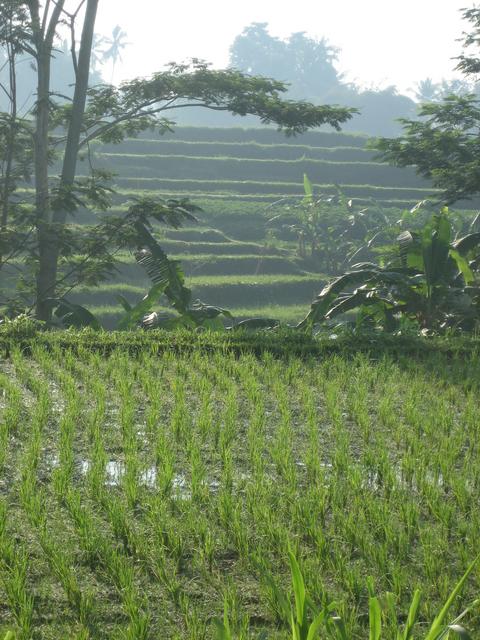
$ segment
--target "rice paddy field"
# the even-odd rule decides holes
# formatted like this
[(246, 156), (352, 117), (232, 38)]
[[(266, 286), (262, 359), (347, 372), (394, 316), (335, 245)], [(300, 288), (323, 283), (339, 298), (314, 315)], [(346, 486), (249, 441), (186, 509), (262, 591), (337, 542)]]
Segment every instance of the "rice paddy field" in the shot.
[[(15, 630), (19, 638), (59, 638), (290, 639), (292, 591), (288, 552), (294, 551), (314, 610), (332, 603), (332, 611), (343, 619), (347, 639), (377, 637), (368, 626), (369, 590), (374, 589), (383, 607), (382, 638), (397, 640), (416, 587), (423, 591), (414, 637), (419, 639), (479, 550), (480, 512), (480, 368), (476, 350), (458, 355), (428, 349), (422, 355), (346, 352), (274, 357), (268, 350), (213, 348), (155, 349), (160, 338), (152, 332), (137, 351), (120, 346), (106, 350), (90, 348), (88, 342), (33, 340), (28, 349), (11, 348), (0, 363), (0, 631)], [(449, 614), (452, 620), (480, 593), (480, 570), (474, 569)], [(478, 606), (463, 621), (478, 639), (480, 620)], [(231, 635), (218, 636), (215, 621), (226, 615)]]

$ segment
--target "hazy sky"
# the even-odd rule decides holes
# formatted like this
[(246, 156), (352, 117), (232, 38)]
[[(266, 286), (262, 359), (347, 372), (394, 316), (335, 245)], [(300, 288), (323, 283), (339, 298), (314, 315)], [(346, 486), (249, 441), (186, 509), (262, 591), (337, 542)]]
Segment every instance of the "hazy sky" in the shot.
[(455, 63), (450, 58), (459, 54), (461, 47), (457, 40), (468, 26), (461, 20), (459, 9), (474, 4), (465, 0), (298, 0), (294, 2), (278, 0), (242, 0), (234, 2), (223, 0), (182, 0), (162, 2), (158, 0), (100, 0), (96, 31), (107, 36), (118, 23), (127, 33), (130, 44), (124, 51), (122, 64), (115, 73), (115, 81), (149, 74), (170, 61), (196, 57), (212, 62), (216, 68), (228, 65), (230, 45), (243, 28), (253, 22), (268, 22), (271, 34), (283, 38), (293, 32), (304, 31), (310, 36), (318, 38), (325, 37), (333, 45), (341, 49), (338, 67), (348, 78), (364, 86), (387, 86), (393, 84), (405, 92), (421, 79), (431, 77), (435, 80), (452, 76)]

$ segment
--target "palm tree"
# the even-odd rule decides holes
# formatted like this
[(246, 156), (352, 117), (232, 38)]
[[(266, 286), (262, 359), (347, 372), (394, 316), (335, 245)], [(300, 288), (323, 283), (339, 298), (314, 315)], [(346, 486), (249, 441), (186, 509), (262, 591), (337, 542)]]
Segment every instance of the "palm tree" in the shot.
[(105, 38), (104, 41), (107, 47), (103, 52), (102, 59), (105, 61), (112, 60), (112, 74), (111, 76), (112, 82), (117, 61), (122, 61), (121, 51), (130, 43), (125, 41), (127, 34), (118, 24), (112, 31), (112, 35), (111, 38)]
[(106, 42), (106, 38), (104, 36), (100, 36), (98, 33), (94, 33), (93, 37), (91, 59), (91, 71), (98, 72), (98, 67), (103, 64), (104, 56), (104, 51), (102, 48)]

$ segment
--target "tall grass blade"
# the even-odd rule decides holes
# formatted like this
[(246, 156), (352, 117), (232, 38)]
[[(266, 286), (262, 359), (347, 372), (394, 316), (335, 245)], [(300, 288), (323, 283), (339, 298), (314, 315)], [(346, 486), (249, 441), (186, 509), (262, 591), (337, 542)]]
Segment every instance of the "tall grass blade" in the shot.
[(315, 617), (310, 625), (306, 639), (307, 640), (314, 640), (316, 637), (319, 629), (322, 624), (323, 623), (328, 612), (328, 610), (324, 609)]
[(403, 640), (408, 640), (412, 637), (414, 626), (417, 620), (420, 602), (421, 600), (421, 592), (418, 588), (414, 593), (413, 598), (409, 610), (406, 624), (403, 635)]
[(480, 553), (470, 565), (451, 593), (442, 609), (434, 621), (425, 639), (426, 640), (437, 640), (441, 633), (443, 624), (447, 614), (454, 600), (461, 590), (465, 582), (480, 558)]
[(295, 602), (297, 621), (299, 625), (303, 625), (305, 604), (305, 587), (303, 578), (297, 561), (291, 550), (288, 551), (292, 577), (292, 581), (294, 592)]
[(452, 630), (455, 632), (455, 627), (460, 627), (465, 633), (466, 631), (463, 626), (459, 625), (460, 621), (471, 611), (475, 609), (480, 606), (480, 598), (474, 601), (455, 618), (446, 629), (443, 630), (438, 639), (438, 640), (442, 640), (449, 635), (449, 631)]
[(369, 640), (380, 640), (381, 632), (381, 610), (379, 602), (377, 597), (371, 597), (369, 600)]

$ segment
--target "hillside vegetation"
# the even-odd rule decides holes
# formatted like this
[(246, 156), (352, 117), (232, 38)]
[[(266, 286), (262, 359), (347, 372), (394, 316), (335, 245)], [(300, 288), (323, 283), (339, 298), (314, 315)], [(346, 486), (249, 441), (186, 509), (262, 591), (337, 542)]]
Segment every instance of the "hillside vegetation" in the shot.
[[(119, 145), (95, 144), (91, 159), (96, 167), (113, 171), (116, 190), (113, 213), (123, 212), (129, 200), (145, 196), (188, 197), (202, 208), (198, 226), (174, 230), (157, 230), (156, 235), (169, 255), (181, 261), (194, 296), (213, 304), (227, 306), (239, 318), (246, 316), (274, 316), (290, 322), (298, 321), (324, 283), (328, 274), (320, 274), (308, 263), (299, 259), (294, 238), (283, 233), (275, 238), (265, 225), (276, 203), (284, 201), (293, 205), (303, 197), (303, 175), (307, 173), (317, 193), (330, 194), (338, 193), (338, 187), (357, 206), (372, 206), (383, 211), (393, 220), (401, 216), (401, 210), (432, 194), (429, 184), (416, 176), (412, 170), (401, 170), (376, 161), (374, 152), (367, 148), (367, 136), (318, 131), (288, 138), (273, 129), (178, 127), (175, 131), (156, 138), (151, 134), (128, 140)], [(113, 281), (92, 291), (87, 287), (73, 296), (73, 300), (90, 306), (101, 315), (107, 326), (113, 326), (121, 311), (116, 298), (121, 293), (131, 302), (138, 301), (148, 287), (149, 281), (130, 255), (122, 258)], [(94, 223), (95, 217), (87, 213), (82, 219), (88, 223)]]

